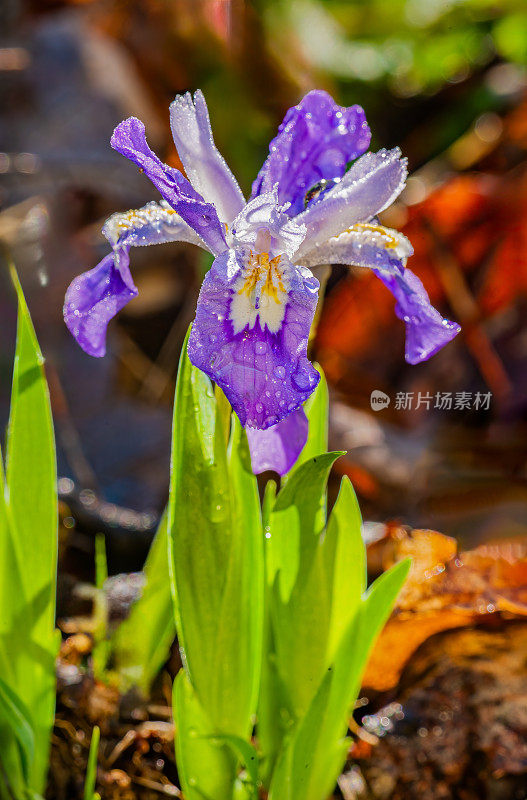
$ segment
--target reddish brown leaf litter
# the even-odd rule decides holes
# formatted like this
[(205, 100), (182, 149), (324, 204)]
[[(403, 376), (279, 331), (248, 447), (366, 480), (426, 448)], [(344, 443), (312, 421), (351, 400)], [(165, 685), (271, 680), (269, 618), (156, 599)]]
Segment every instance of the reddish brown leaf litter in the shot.
[(365, 687), (383, 691), (393, 688), (397, 683), (401, 670), (421, 643), (439, 631), (488, 623), (491, 618), (498, 617), (504, 622), (511, 619), (527, 617), (527, 542), (502, 542), (496, 545), (485, 545), (471, 551), (458, 553), (455, 540), (436, 532), (416, 530), (409, 532), (396, 526), (387, 527), (385, 537), (369, 546), (368, 561), (370, 569), (374, 573), (409, 555), (412, 559), (412, 566), (408, 580), (399, 596), (395, 610), (384, 630), (369, 662), (363, 682)]
[(527, 543), (521, 541), (484, 546), (458, 555), (455, 541), (433, 531), (406, 531), (393, 525), (382, 539), (369, 548), (369, 565), (373, 573), (408, 555), (414, 559), (410, 576), (369, 663), (362, 688), (370, 700), (367, 714), (360, 708), (361, 726), (349, 757), (356, 765), (343, 780), (342, 791), (346, 800), (523, 800), (527, 795)]

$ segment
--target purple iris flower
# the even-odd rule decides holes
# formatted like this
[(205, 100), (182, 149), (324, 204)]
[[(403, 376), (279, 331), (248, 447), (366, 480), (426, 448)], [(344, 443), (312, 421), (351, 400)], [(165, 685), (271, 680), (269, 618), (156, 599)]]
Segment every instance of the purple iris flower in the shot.
[(301, 406), (318, 384), (319, 376), (307, 357), (308, 338), (317, 303), (319, 284), (311, 269), (334, 262), (372, 268), (396, 298), (396, 313), (406, 324), (406, 360), (413, 364), (428, 358), (460, 332), (457, 324), (444, 320), (432, 306), (420, 280), (405, 267), (413, 250), (404, 235), (379, 225), (375, 216), (394, 201), (406, 183), (407, 168), (398, 148), (366, 153), (371, 135), (361, 107), (340, 108), (324, 91), (312, 91), (287, 112), (247, 203), (231, 171), (214, 144), (205, 98), (200, 91), (176, 97), (170, 108), (172, 134), (187, 176), (161, 162), (148, 146), (143, 125), (137, 118), (128, 118), (117, 127), (110, 142), (115, 149), (136, 163), (157, 188), (163, 200), (109, 218), (102, 230), (113, 250), (93, 269), (77, 277), (67, 290), (64, 309), (66, 324), (83, 349), (93, 356), (104, 356), (107, 323), (137, 292), (129, 268), (129, 247), (179, 240), (199, 245), (213, 254), (214, 262), (203, 282), (188, 346), (189, 359), (222, 388), (248, 434), (254, 471), (274, 469), (282, 475), (290, 469), (307, 440), (307, 421)]

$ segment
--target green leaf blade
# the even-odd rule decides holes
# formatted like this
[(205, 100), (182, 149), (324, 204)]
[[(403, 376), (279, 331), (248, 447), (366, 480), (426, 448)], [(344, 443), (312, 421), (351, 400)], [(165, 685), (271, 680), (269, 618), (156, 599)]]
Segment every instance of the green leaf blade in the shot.
[(17, 337), (10, 413), (7, 440), (6, 494), (4, 524), (4, 550), (8, 555), (8, 561), (2, 565), (4, 590), (1, 599), (5, 633), (0, 644), (0, 663), (10, 660), (10, 669), (4, 676), (13, 692), (24, 699), (35, 738), (36, 746), (30, 772), (29, 787), (37, 793), (43, 793), (46, 778), (50, 735), (54, 717), (55, 697), (55, 659), (58, 647), (55, 620), (57, 554), (57, 502), (56, 455), (49, 394), (43, 367), (43, 359), (20, 284), (13, 268), (12, 275), (18, 299)]
[(174, 713), (176, 758), (179, 776), (186, 800), (218, 800), (222, 798), (229, 800), (232, 796), (235, 778), (237, 760), (228, 746), (216, 743), (214, 738), (216, 733), (215, 727), (201, 705), (184, 670), (180, 670), (174, 682), (173, 691), (173, 705)]
[(235, 427), (228, 456), (225, 446), (225, 427), (209, 379), (189, 362), (185, 347), (180, 364), (174, 413), (171, 483), (168, 524), (171, 550), (170, 568), (176, 600), (179, 636), (189, 677), (201, 704), (217, 728), (214, 732), (247, 737), (255, 711), (261, 660), (263, 586), (259, 577), (262, 572), (261, 520), (256, 481), (251, 470), (245, 433)]
[(145, 583), (140, 596), (133, 604), (129, 615), (116, 630), (111, 640), (111, 645), (114, 664), (123, 691), (127, 690), (133, 685), (137, 686), (145, 697), (149, 696), (150, 686), (168, 657), (171, 646), (176, 636), (169, 570), (167, 515), (165, 511), (162, 517), (148, 554), (144, 569)]
[(90, 744), (84, 789), (84, 800), (95, 800), (98, 796), (95, 792), (97, 773), (97, 769), (98, 751), (100, 739), (100, 729), (98, 726), (94, 726), (91, 739)]

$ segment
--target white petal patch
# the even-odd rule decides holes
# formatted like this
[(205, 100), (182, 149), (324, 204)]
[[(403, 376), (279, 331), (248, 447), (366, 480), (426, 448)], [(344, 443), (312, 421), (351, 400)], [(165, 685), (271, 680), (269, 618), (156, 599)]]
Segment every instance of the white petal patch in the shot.
[(263, 330), (266, 326), (271, 333), (276, 333), (280, 330), (285, 314), (290, 284), (289, 272), (293, 269), (286, 258), (280, 256), (270, 259), (268, 253), (255, 253), (249, 251), (240, 275), (233, 286), (234, 294), (230, 308), (230, 318), (233, 324), (234, 332), (238, 333), (247, 327), (252, 330), (258, 319)]
[(141, 208), (128, 211), (115, 213), (106, 220), (102, 230), (104, 236), (113, 247), (120, 246), (142, 246), (177, 241), (192, 243), (209, 250), (201, 238), (177, 213), (166, 201), (162, 200), (159, 204), (153, 200)]
[[(302, 243), (306, 232), (306, 225), (300, 225), (286, 213), (286, 206), (279, 206), (277, 200), (277, 187), (271, 191), (251, 199), (233, 221), (232, 228), (233, 243), (242, 246), (248, 246), (256, 250), (266, 250), (285, 253), (291, 259)], [(259, 237), (264, 230), (269, 238), (267, 245), (260, 248), (258, 244)]]
[(325, 264), (347, 264), (373, 268), (383, 266), (372, 260), (372, 255), (385, 251), (405, 264), (407, 259), (413, 254), (412, 245), (404, 235), (397, 231), (377, 224), (367, 223), (358, 223), (336, 237), (331, 237), (325, 243), (314, 248), (302, 256), (302, 263), (309, 267)]
[(188, 177), (195, 189), (209, 202), (213, 203), (222, 222), (230, 223), (243, 207), (245, 202), (243, 195), (234, 176), (216, 147), (212, 133), (208, 111), (204, 96), (198, 90), (193, 97), (189, 93), (177, 96), (170, 108), (172, 133), (177, 150)]

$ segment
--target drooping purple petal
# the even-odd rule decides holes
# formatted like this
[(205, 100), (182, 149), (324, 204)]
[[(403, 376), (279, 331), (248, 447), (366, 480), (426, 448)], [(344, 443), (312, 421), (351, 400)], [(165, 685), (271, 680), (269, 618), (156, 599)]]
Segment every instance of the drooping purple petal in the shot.
[(337, 105), (328, 93), (316, 89), (305, 95), (298, 105), (288, 110), (276, 136), (270, 144), (270, 152), (253, 185), (252, 197), (269, 191), (278, 183), (280, 203), (291, 202), (289, 213), (293, 216), (303, 210), (305, 194), (319, 181), (343, 177), (348, 163), (367, 150), (371, 136), (363, 109), (357, 105), (347, 108)]
[(104, 356), (106, 351), (106, 331), (109, 321), (138, 293), (131, 276), (128, 266), (129, 261), (127, 248), (109, 254), (94, 268), (82, 274), (73, 280), (66, 293), (64, 308), (64, 319), (68, 328), (81, 347), (90, 355), (98, 357)]
[[(287, 290), (286, 301), (282, 308), (262, 304), (257, 308), (244, 308), (249, 299), (239, 292), (240, 280), (243, 276), (245, 253), (232, 250), (216, 258), (202, 285), (188, 347), (189, 358), (194, 365), (202, 370), (223, 389), (242, 425), (264, 429), (274, 425), (300, 406), (315, 388), (319, 380), (319, 375), (307, 358), (307, 342), (317, 300), (318, 282), (308, 270), (285, 263)], [(278, 312), (282, 322), (272, 325), (274, 332), (261, 322), (262, 316), (274, 321)], [(241, 306), (236, 302), (240, 297), (245, 302)]]
[(193, 186), (206, 200), (214, 205), (222, 222), (230, 223), (243, 207), (245, 200), (237, 182), (224, 159), (216, 147), (212, 133), (206, 101), (201, 91), (196, 91), (193, 101), (190, 93), (177, 96), (170, 107), (171, 130), (178, 153), (187, 175)]
[(308, 434), (308, 421), (303, 408), (299, 408), (275, 425), (263, 430), (250, 427), (246, 428), (250, 451), (253, 473), (258, 474), (268, 470), (272, 470), (282, 476), (288, 472), (293, 466), (306, 443)]
[(219, 219), (215, 208), (211, 203), (207, 203), (180, 171), (165, 164), (156, 156), (147, 144), (143, 122), (134, 117), (130, 117), (119, 124), (112, 135), (111, 144), (114, 149), (131, 160), (140, 167), (169, 204), (201, 238), (215, 255), (225, 250), (226, 246), (223, 226)]
[(325, 242), (302, 256), (302, 263), (311, 268), (319, 265), (330, 264), (344, 264), (376, 269), (400, 270), (406, 261), (413, 253), (412, 245), (404, 235), (395, 230), (386, 228), (376, 224), (358, 224), (336, 237), (332, 237)]
[(322, 244), (332, 237), (337, 236), (357, 223), (367, 223), (393, 202), (403, 189), (407, 174), (407, 162), (402, 157), (398, 147), (390, 151), (382, 150), (376, 153), (367, 153), (355, 162), (344, 176), (341, 181), (320, 198), (309, 205), (307, 209), (296, 217), (296, 222), (307, 226), (306, 236), (298, 254), (299, 260), (310, 250)]
[(406, 268), (398, 273), (391, 274), (383, 270), (374, 270), (376, 274), (392, 293), (396, 300), (395, 312), (398, 317), (405, 322), (406, 330), (405, 358), (408, 363), (415, 364), (428, 359), (454, 338), (461, 330), (458, 324), (443, 318), (431, 304), (427, 293), (420, 279)]

